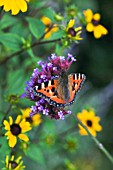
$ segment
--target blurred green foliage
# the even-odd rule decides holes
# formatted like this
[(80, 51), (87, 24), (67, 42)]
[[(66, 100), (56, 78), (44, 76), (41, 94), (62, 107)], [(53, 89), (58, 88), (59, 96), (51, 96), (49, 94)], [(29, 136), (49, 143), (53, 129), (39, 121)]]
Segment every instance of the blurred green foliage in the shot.
[[(20, 109), (32, 106), (34, 104), (27, 99), (17, 98), (24, 93), (25, 83), (29, 78), (33, 71), (33, 69), (37, 67), (37, 61), (46, 59), (52, 52), (62, 56), (69, 52), (77, 56), (77, 61), (68, 72), (77, 72), (84, 73), (87, 78), (86, 84), (79, 94), (77, 101), (70, 107), (73, 113), (75, 114), (85, 108), (93, 107), (96, 111), (97, 115), (101, 117), (101, 124), (103, 128), (102, 132), (97, 137), (104, 145), (113, 156), (113, 113), (113, 54), (112, 50), (113, 44), (113, 29), (112, 13), (113, 1), (81, 0), (77, 1), (73, 0), (65, 0), (56, 2), (47, 0), (40, 1), (32, 0), (29, 4), (29, 9), (25, 14), (21, 13), (16, 16), (11, 16), (10, 12), (6, 13), (1, 10), (0, 17), (0, 92), (0, 119), (2, 120), (8, 110), (10, 115), (15, 117), (15, 115), (20, 114)], [(9, 149), (6, 139), (1, 134), (0, 141), (0, 160), (5, 161), (5, 156), (10, 153), (12, 153), (18, 156), (22, 155), (27, 170), (37, 170), (35, 169), (44, 170), (102, 170), (109, 170), (113, 169), (111, 164), (91, 140), (89, 137), (81, 137), (78, 133), (77, 123), (71, 115), (66, 117), (64, 121), (60, 120), (51, 120), (47, 117), (42, 115), (42, 123), (39, 127), (33, 128), (31, 132), (29, 132), (30, 142), (24, 147), (23, 143), (18, 143), (15, 149)], [(40, 42), (41, 37), (44, 35), (45, 25), (40, 20), (41, 17), (45, 15), (51, 19), (53, 23), (56, 23), (55, 16), (57, 14), (63, 16), (66, 10), (73, 5), (80, 11), (90, 8), (95, 12), (99, 12), (102, 17), (101, 22), (109, 31), (108, 35), (98, 40), (94, 39), (93, 35), (85, 32), (85, 27), (83, 27), (83, 33), (84, 39), (80, 44), (72, 43), (69, 47), (65, 47), (58, 42), (47, 43), (39, 45), (35, 45), (36, 41)], [(49, 40), (53, 40), (61, 38), (65, 31), (59, 30), (59, 32), (54, 33)], [(3, 162), (0, 162), (0, 170), (3, 166)], [(14, 95), (17, 102), (13, 102)], [(2, 132), (4, 130), (1, 121)]]

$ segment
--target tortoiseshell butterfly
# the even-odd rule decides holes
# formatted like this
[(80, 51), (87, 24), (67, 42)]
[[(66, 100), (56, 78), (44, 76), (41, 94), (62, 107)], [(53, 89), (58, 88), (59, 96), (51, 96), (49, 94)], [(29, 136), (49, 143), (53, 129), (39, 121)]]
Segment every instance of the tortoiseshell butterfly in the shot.
[(72, 104), (74, 101), (77, 93), (80, 89), (82, 85), (86, 78), (84, 74), (80, 74), (80, 73), (77, 74), (75, 73), (67, 75), (64, 71), (61, 75), (56, 78), (53, 79), (42, 83), (34, 87), (34, 95), (37, 96), (41, 97), (48, 101), (50, 104), (51, 105), (58, 107), (63, 107)]

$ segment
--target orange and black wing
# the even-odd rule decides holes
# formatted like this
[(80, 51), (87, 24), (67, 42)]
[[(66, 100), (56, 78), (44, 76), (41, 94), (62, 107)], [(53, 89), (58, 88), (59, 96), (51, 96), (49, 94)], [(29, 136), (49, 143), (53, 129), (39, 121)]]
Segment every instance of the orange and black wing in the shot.
[(54, 79), (47, 81), (37, 85), (37, 86), (34, 87), (34, 95), (41, 97), (48, 101), (51, 105), (53, 105), (57, 107), (61, 107), (65, 106), (65, 104), (66, 102), (59, 97), (58, 97), (59, 95), (57, 89), (59, 82), (59, 80), (57, 79)]
[(74, 74), (70, 74), (68, 77), (68, 81), (70, 94), (70, 99), (68, 101), (67, 105), (69, 105), (73, 103), (75, 99), (77, 92), (79, 92), (79, 90), (80, 90), (82, 85), (84, 82), (86, 78), (87, 77), (83, 74), (77, 73), (79, 74), (72, 73)]

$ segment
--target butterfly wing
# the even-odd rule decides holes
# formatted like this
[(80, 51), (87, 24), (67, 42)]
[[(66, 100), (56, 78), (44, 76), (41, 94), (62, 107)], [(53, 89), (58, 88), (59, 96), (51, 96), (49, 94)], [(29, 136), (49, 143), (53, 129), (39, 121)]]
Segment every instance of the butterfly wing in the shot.
[(75, 97), (77, 93), (78, 91), (79, 93), (79, 89), (80, 90), (82, 85), (84, 82), (86, 78), (87, 77), (83, 74), (77, 73), (79, 74), (74, 73), (72, 75), (71, 73), (68, 77), (68, 83), (70, 94), (70, 99), (68, 101), (67, 105), (72, 104), (74, 101)]
[(51, 105), (53, 105), (57, 107), (63, 107), (67, 105), (69, 105), (73, 103), (76, 95), (77, 93), (80, 89), (82, 85), (85, 80), (85, 76), (86, 75), (78, 73), (80, 74), (70, 74), (68, 77), (68, 89), (66, 90), (69, 90), (70, 96), (69, 100), (67, 101), (66, 101), (61, 97), (63, 96), (62, 92), (61, 88), (62, 90), (61, 84), (59, 80), (60, 80), (59, 78), (50, 80), (37, 85), (37, 86), (34, 87), (34, 95), (41, 97), (48, 101)]
[(55, 79), (53, 79), (42, 83), (37, 85), (37, 86), (34, 87), (34, 95), (41, 97), (48, 101), (50, 104), (58, 107), (62, 107), (64, 106), (66, 102), (60, 98), (57, 90), (59, 86), (59, 78)]

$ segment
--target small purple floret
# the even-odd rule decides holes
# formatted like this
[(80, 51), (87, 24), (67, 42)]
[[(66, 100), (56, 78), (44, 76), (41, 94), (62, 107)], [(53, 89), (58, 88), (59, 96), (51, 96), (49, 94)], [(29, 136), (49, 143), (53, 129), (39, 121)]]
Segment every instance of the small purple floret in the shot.
[(58, 114), (59, 118), (63, 120), (64, 120), (64, 116), (62, 111), (59, 111)]

